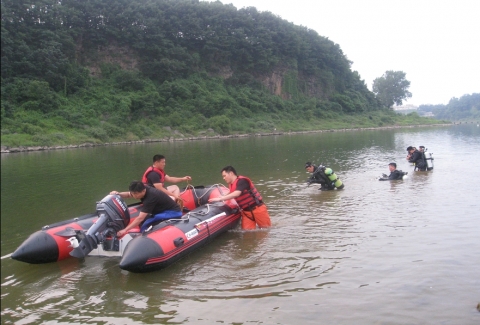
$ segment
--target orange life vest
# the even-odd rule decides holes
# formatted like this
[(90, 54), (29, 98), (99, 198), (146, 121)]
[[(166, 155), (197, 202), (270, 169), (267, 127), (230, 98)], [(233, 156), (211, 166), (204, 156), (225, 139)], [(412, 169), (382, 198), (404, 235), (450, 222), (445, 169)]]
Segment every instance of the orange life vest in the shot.
[(147, 177), (150, 172), (154, 172), (160, 175), (160, 183), (162, 183), (162, 185), (165, 181), (165, 173), (164, 171), (153, 166), (150, 166), (145, 172), (142, 178), (142, 182), (147, 185), (152, 186), (154, 185), (152, 184), (150, 184), (148, 179)]
[(254, 208), (263, 204), (262, 198), (252, 182), (249, 178), (242, 176), (238, 176), (236, 180), (231, 184), (229, 186), (230, 192), (236, 191), (237, 182), (241, 179), (246, 179), (249, 183), (249, 188), (242, 191), (239, 197), (235, 198), (235, 199), (240, 207), (245, 210), (252, 210)]

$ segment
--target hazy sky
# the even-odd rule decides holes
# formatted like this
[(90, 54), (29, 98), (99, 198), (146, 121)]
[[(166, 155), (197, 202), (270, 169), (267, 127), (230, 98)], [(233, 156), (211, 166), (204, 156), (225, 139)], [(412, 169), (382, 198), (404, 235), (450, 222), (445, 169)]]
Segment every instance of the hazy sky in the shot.
[(268, 11), (290, 22), (313, 29), (320, 35), (328, 38), (339, 45), (349, 60), (353, 61), (352, 69), (357, 71), (370, 89), (375, 78), (380, 77), (388, 70), (405, 71), (407, 80), (411, 82), (410, 91), (413, 97), (403, 104), (446, 104), (453, 97), (480, 92), (480, 1), (474, 0), (320, 0), (220, 0), (225, 4), (232, 4), (238, 9), (252, 6), (261, 11)]

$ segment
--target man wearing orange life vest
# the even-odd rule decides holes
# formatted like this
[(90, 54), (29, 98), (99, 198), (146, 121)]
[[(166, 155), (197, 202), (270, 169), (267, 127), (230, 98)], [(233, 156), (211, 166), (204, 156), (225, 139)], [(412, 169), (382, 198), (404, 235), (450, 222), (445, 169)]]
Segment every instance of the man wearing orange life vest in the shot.
[(189, 176), (185, 176), (181, 178), (177, 177), (173, 177), (166, 174), (164, 170), (166, 164), (164, 156), (158, 154), (153, 156), (153, 165), (148, 168), (145, 172), (142, 178), (142, 182), (146, 185), (156, 188), (161, 191), (165, 193), (171, 197), (175, 200), (181, 200), (180, 195), (180, 188), (176, 185), (171, 185), (165, 188), (164, 183), (167, 182), (174, 183), (178, 183), (184, 181), (190, 181), (192, 178)]
[(247, 230), (251, 230), (256, 229), (256, 224), (261, 228), (267, 228), (271, 226), (271, 220), (266, 205), (264, 204), (261, 196), (250, 179), (243, 176), (238, 176), (236, 170), (231, 166), (227, 166), (222, 169), (222, 177), (229, 186), (230, 192), (229, 194), (219, 197), (210, 199), (209, 202), (222, 201), (230, 199), (235, 199), (242, 210), (242, 229)]

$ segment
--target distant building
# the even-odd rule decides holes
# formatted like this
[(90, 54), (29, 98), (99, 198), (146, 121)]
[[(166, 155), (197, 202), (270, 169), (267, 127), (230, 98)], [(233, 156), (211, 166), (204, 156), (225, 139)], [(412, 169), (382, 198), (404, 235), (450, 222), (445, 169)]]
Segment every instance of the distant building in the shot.
[(394, 106), (393, 109), (396, 112), (401, 114), (405, 114), (405, 115), (413, 112), (417, 112), (418, 106), (417, 106), (410, 104), (405, 104), (407, 105), (398, 106)]
[(421, 116), (426, 117), (434, 117), (434, 116), (433, 112), (423, 112), (425, 113), (421, 114)]
[(403, 110), (416, 111), (418, 108), (419, 107), (412, 104), (405, 104), (407, 105), (395, 106), (392, 108), (396, 111), (405, 111)]

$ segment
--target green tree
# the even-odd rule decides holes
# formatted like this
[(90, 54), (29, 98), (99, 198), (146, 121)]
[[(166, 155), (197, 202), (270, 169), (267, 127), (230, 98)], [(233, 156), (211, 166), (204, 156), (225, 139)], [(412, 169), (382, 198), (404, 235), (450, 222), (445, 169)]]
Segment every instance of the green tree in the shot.
[(472, 94), (466, 94), (459, 98), (452, 97), (447, 105), (422, 105), (419, 107), (419, 111), (429, 111), (433, 112), (436, 118), (450, 120), (454, 121), (457, 120), (477, 120), (480, 116), (480, 93), (474, 93)]
[(383, 76), (375, 79), (373, 82), (373, 92), (380, 101), (385, 105), (390, 108), (395, 104), (397, 105), (401, 105), (404, 99), (412, 97), (412, 94), (407, 90), (410, 86), (410, 81), (405, 79), (406, 75), (403, 71), (394, 71), (390, 70), (385, 72)]

